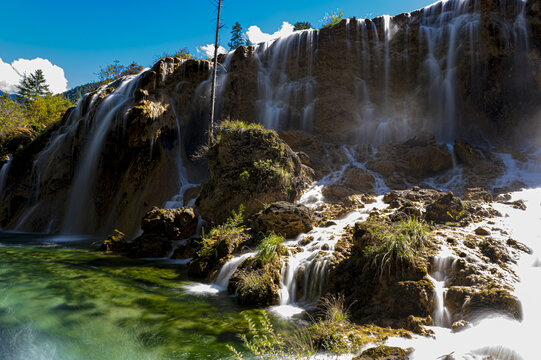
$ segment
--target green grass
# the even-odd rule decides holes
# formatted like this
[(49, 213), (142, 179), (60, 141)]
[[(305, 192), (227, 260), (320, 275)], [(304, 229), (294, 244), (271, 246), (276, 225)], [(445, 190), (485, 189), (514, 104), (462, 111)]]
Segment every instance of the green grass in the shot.
[(258, 251), (256, 257), (257, 260), (263, 265), (273, 261), (279, 254), (281, 248), (284, 241), (284, 236), (278, 235), (271, 233), (263, 238), (260, 242), (257, 247)]
[(370, 265), (380, 277), (386, 275), (391, 275), (393, 272), (402, 271), (410, 265), (414, 264), (420, 252), (427, 248), (429, 245), (428, 235), (429, 229), (427, 225), (414, 219), (409, 219), (393, 223), (387, 223), (380, 220), (368, 220), (368, 229), (374, 240), (374, 244), (367, 247), (364, 251), (364, 255), (370, 259)]
[(219, 124), (219, 128), (223, 130), (223, 129), (242, 130), (258, 129), (259, 130), (267, 130), (264, 126), (258, 123), (249, 123), (242, 121), (238, 121), (224, 120)]
[(242, 204), (237, 213), (234, 209), (232, 212), (232, 216), (225, 221), (224, 223), (213, 228), (207, 233), (203, 232), (201, 248), (198, 252), (198, 256), (203, 258), (212, 256), (221, 242), (226, 241), (233, 245), (237, 245), (244, 241), (250, 239), (246, 228), (243, 224), (243, 214), (244, 208)]

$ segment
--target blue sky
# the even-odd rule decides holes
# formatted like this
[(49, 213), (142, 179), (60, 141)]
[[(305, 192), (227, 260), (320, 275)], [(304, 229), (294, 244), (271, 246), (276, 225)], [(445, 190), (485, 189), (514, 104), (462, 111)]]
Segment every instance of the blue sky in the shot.
[[(216, 13), (212, 0), (160, 0), (150, 1), (132, 0), (128, 1), (108, 0), (81, 1), (47, 0), (0, 0), (2, 12), (0, 16), (0, 57), (5, 64), (21, 58), (28, 59), (43, 58), (64, 69), (69, 88), (95, 80), (100, 67), (111, 63), (116, 59), (125, 64), (135, 61), (145, 66), (151, 65), (156, 55), (187, 47), (192, 54), (196, 54), (196, 48), (213, 42), (214, 20)], [(435, 0), (338, 0), (334, 1), (300, 0), (278, 0), (261, 2), (242, 0), (223, 0), (222, 16), (225, 27), (222, 31), (220, 44), (226, 48), (232, 25), (237, 21), (247, 30), (249, 26), (258, 25), (264, 33), (272, 33), (278, 30), (283, 22), (309, 21), (314, 27), (320, 27), (325, 13), (341, 9), (346, 17), (370, 18), (384, 14), (394, 15), (427, 6)]]

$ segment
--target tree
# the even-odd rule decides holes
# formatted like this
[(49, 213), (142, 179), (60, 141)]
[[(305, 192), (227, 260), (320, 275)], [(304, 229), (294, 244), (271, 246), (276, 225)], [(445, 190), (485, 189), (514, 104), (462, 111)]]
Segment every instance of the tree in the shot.
[(0, 135), (6, 132), (15, 127), (21, 126), (25, 126), (25, 119), (24, 108), (20, 106), (17, 102), (11, 100), (8, 94), (3, 94), (0, 97)]
[(143, 70), (142, 66), (134, 62), (127, 66), (120, 64), (119, 60), (114, 60), (113, 64), (108, 64), (105, 68), (101, 68), (98, 74), (99, 81), (107, 83), (117, 79), (121, 77), (129, 75), (136, 74)]
[(173, 53), (169, 53), (165, 52), (160, 55), (155, 56), (156, 61), (169, 57), (177, 57), (183, 59), (193, 59), (193, 57), (189, 52), (188, 48), (183, 48)]
[(26, 115), (30, 124), (35, 128), (42, 129), (46, 128), (48, 125), (61, 120), (66, 111), (74, 105), (62, 95), (53, 95), (49, 93), (42, 97), (37, 98), (36, 100), (27, 105)]
[(304, 30), (311, 29), (312, 29), (312, 25), (308, 22), (296, 22), (294, 25), (294, 31)]
[(38, 69), (35, 73), (28, 76), (25, 75), (17, 87), (18, 91), (18, 101), (26, 105), (39, 98), (44, 96), (49, 93), (49, 89), (44, 76), (42, 70)]
[(216, 27), (215, 42), (213, 64), (213, 68), (211, 90), (211, 106), (209, 120), (209, 127), (208, 131), (209, 139), (208, 143), (209, 147), (214, 145), (214, 127), (215, 105), (216, 76), (217, 74), (218, 50), (219, 44), (219, 31), (222, 26), (221, 23), (221, 6), (222, 0), (217, 0), (217, 20)]
[(244, 45), (244, 38), (242, 33), (242, 29), (241, 25), (237, 22), (236, 22), (232, 29), (231, 34), (232, 34), (230, 42), (228, 44), (231, 50), (237, 49), (239, 47)]

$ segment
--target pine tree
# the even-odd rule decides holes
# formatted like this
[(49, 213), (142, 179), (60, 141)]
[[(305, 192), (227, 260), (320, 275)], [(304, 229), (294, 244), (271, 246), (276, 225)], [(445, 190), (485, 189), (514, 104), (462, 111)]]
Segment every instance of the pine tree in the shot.
[(228, 44), (231, 50), (237, 49), (239, 47), (244, 45), (244, 40), (242, 32), (242, 28), (240, 24), (236, 22), (232, 29), (231, 34), (232, 34), (230, 42)]
[(44, 76), (42, 70), (38, 69), (35, 73), (28, 76), (25, 75), (17, 87), (18, 91), (18, 100), (22, 103), (26, 105), (45, 95), (50, 93), (48, 86), (45, 83), (46, 81)]

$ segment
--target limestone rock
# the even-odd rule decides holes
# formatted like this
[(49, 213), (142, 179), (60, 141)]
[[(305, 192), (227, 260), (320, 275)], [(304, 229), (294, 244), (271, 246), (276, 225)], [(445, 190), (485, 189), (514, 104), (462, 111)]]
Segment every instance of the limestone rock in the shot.
[(303, 205), (295, 204), (282, 201), (272, 204), (257, 214), (252, 222), (251, 228), (257, 232), (273, 232), (284, 236), (287, 238), (292, 238), (302, 233), (306, 233), (312, 229), (312, 215), (310, 210)]
[(408, 360), (409, 358), (406, 351), (403, 349), (396, 347), (383, 346), (379, 346), (374, 348), (368, 349), (364, 351), (357, 357), (353, 358), (353, 360), (376, 360), (374, 359), (381, 360)]
[(202, 186), (201, 193), (196, 203), (199, 211), (204, 218), (214, 223), (221, 223), (236, 209), (243, 203), (245, 210), (245, 216), (249, 218), (259, 211), (263, 209), (265, 203), (272, 203), (278, 201), (294, 201), (299, 195), (310, 179), (305, 178), (300, 159), (290, 147), (282, 141), (274, 131), (268, 130), (255, 126), (245, 126), (232, 123), (223, 123), (219, 130), (219, 139), (214, 146), (210, 148), (207, 155), (210, 173), (210, 180)]
[(426, 220), (438, 223), (453, 222), (460, 220), (464, 216), (465, 210), (462, 201), (451, 193), (448, 193), (435, 201), (426, 207), (426, 212), (425, 216)]
[(176, 209), (161, 209), (154, 207), (143, 217), (141, 227), (145, 234), (154, 234), (162, 236), (172, 240), (180, 240), (194, 235), (197, 229), (198, 219), (194, 209), (190, 207), (184, 207)]
[(372, 192), (374, 188), (375, 182), (374, 176), (367, 171), (356, 167), (350, 166), (344, 172), (342, 179), (342, 184), (347, 187), (359, 192)]

